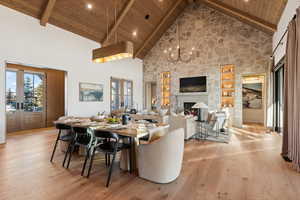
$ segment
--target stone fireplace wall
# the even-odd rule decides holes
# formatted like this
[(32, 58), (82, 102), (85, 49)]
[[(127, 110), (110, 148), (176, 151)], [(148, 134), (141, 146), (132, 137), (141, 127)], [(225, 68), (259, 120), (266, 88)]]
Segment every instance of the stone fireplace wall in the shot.
[[(179, 78), (186, 77), (207, 76), (207, 92), (199, 94), (203, 99), (203, 94), (208, 102), (209, 110), (214, 110), (220, 108), (220, 66), (227, 64), (234, 64), (236, 68), (236, 81), (235, 86), (236, 90), (235, 97), (235, 104), (232, 110), (233, 124), (237, 126), (242, 126), (242, 76), (249, 74), (268, 74), (268, 67), (270, 63), (270, 56), (272, 52), (272, 36), (258, 30), (235, 19), (203, 5), (190, 5), (170, 28), (166, 32), (147, 55), (144, 60), (144, 82), (155, 81), (159, 84), (157, 88), (158, 103), (159, 105), (161, 96), (159, 74), (165, 71), (171, 71), (171, 109), (176, 109), (178, 102), (178, 97), (187, 99), (179, 93)], [(178, 19), (181, 25), (181, 35), (183, 52), (190, 52), (193, 47), (195, 48), (194, 55), (195, 59), (188, 63), (175, 63), (168, 62), (167, 57), (163, 50), (176, 47), (176, 26)]]

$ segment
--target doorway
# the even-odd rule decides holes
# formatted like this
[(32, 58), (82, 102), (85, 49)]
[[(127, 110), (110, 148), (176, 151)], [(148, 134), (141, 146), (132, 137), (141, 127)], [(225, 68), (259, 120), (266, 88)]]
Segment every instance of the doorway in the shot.
[(7, 133), (33, 129), (49, 127), (53, 126), (53, 121), (57, 120), (57, 118), (65, 114), (65, 71), (40, 68), (29, 67), (17, 64), (7, 63), (5, 72), (6, 78), (5, 77), (6, 105), (6, 127)]
[(157, 86), (156, 82), (146, 82), (145, 85), (145, 108), (150, 111), (151, 110), (157, 110), (157, 96), (156, 89), (157, 91)]
[(265, 75), (246, 75), (248, 76), (243, 76), (242, 81), (242, 87), (243, 109), (243, 124), (250, 125), (248, 124), (253, 124), (266, 127), (266, 96)]
[(7, 130), (8, 132), (12, 132), (20, 130), (39, 128), (45, 127), (45, 112), (44, 105), (46, 104), (45, 93), (45, 74), (43, 73), (20, 70), (6, 69), (6, 108)]

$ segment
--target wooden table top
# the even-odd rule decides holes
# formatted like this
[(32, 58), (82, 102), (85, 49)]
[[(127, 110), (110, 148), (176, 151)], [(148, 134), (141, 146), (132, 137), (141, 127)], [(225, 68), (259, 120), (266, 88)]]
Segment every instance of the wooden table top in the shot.
[[(122, 126), (120, 123), (121, 128), (112, 128), (113, 124), (109, 124), (104, 122), (81, 122), (77, 120), (73, 120), (67, 121), (69, 120), (63, 121), (58, 121), (54, 121), (55, 124), (58, 124), (57, 123), (69, 125), (75, 127), (85, 127), (89, 128), (90, 127), (95, 129), (96, 130), (100, 130), (112, 132), (116, 133), (120, 135), (131, 137), (138, 138), (145, 136), (149, 134), (147, 130), (142, 131), (138, 131), (137, 128), (137, 124)], [(166, 124), (156, 124), (157, 127), (164, 126), (166, 126)]]

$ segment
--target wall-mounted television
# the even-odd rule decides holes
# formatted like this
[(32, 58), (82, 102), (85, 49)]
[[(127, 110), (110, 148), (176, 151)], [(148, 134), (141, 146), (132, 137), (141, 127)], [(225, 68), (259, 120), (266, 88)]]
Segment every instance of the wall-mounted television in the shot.
[(199, 77), (194, 77), (180, 78), (180, 93), (185, 93), (202, 92), (207, 92), (207, 80), (206, 82), (207, 77), (205, 76), (201, 76)]

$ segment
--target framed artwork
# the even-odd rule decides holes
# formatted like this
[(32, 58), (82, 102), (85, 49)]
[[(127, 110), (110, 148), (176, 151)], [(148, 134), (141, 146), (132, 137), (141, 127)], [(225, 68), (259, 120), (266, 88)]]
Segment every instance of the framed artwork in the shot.
[(262, 83), (245, 83), (247, 84), (243, 84), (243, 108), (250, 109), (262, 109), (263, 103), (263, 99), (262, 95), (263, 85)]
[(86, 83), (79, 83), (79, 100), (83, 102), (102, 102), (103, 100), (103, 86), (102, 84)]

